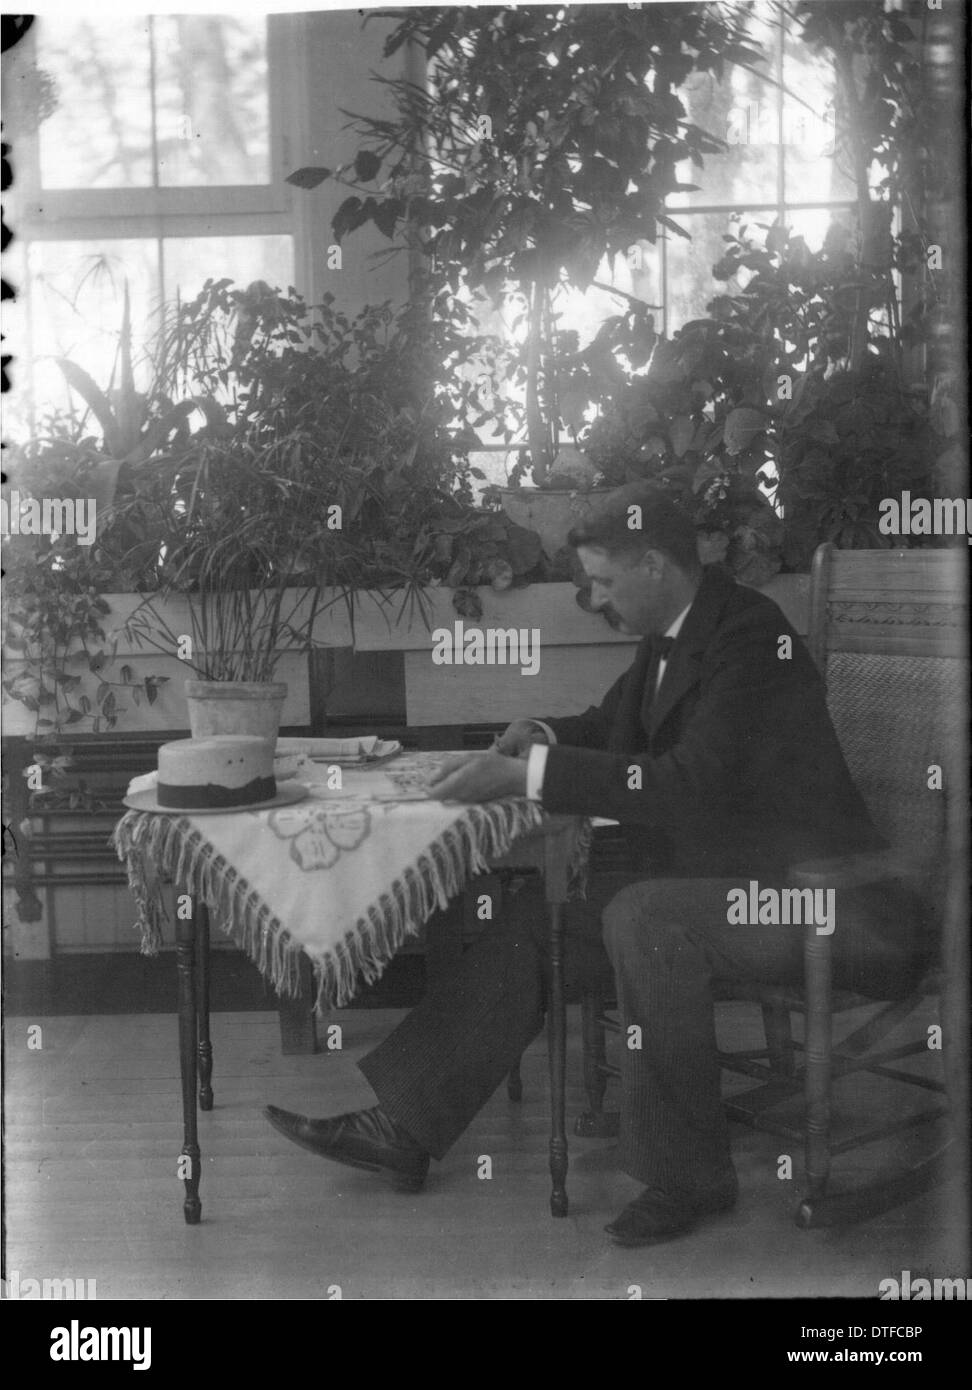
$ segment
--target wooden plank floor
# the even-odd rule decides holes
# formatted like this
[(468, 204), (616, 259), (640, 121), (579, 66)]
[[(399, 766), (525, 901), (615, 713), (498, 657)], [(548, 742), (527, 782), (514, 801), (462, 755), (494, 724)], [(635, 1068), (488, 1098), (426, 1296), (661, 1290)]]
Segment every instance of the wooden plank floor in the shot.
[[(99, 1299), (325, 1299), (336, 1284), (345, 1299), (624, 1299), (636, 1283), (647, 1297), (877, 1296), (879, 1280), (901, 1274), (968, 1275), (957, 1185), (944, 1187), (878, 1220), (843, 1231), (800, 1232), (793, 1223), (803, 1164), (794, 1154), (795, 1181), (776, 1178), (780, 1140), (738, 1128), (733, 1139), (742, 1192), (739, 1208), (671, 1244), (629, 1252), (612, 1246), (601, 1227), (638, 1188), (614, 1167), (610, 1144), (571, 1139), (570, 1217), (556, 1222), (548, 1214), (546, 1063), (542, 1042), (524, 1060), (525, 1098), (519, 1107), (498, 1092), (417, 1196), (396, 1195), (371, 1176), (326, 1163), (286, 1142), (260, 1116), (266, 1102), (323, 1116), (373, 1102), (353, 1060), (388, 1032), (399, 1011), (342, 1011), (344, 1051), (283, 1058), (273, 1014), (221, 1013), (213, 1017), (216, 1109), (201, 1118), (203, 1221), (194, 1229), (184, 1224), (175, 1164), (182, 1143), (175, 1016), (54, 1017), (41, 1020), (43, 1047), (27, 1049), (29, 1018), (6, 1019), (6, 1268), (32, 1278), (96, 1279)], [(844, 1088), (838, 1116), (879, 1114), (890, 1096), (873, 1078), (866, 1095)], [(755, 1010), (720, 1005), (720, 1033), (731, 1046), (748, 1042)], [(570, 1010), (570, 1116), (583, 1109), (577, 1017)], [(476, 1176), (481, 1155), (492, 1159), (492, 1179)], [(865, 1174), (860, 1150), (848, 1173)], [(887, 1160), (888, 1150), (873, 1149), (867, 1161)], [(896, 1141), (920, 1146), (929, 1138)]]

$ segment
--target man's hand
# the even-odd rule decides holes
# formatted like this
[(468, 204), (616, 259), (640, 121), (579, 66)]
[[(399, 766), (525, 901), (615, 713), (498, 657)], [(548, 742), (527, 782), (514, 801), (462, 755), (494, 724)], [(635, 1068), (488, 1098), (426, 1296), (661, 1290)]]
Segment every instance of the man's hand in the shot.
[(458, 755), (448, 758), (440, 765), (429, 785), (430, 796), (440, 800), (477, 803), (526, 794), (527, 765), (525, 760), (491, 752), (483, 754)]
[(546, 744), (548, 740), (543, 728), (533, 720), (521, 719), (512, 722), (498, 738), (493, 746), (493, 750), (510, 757), (523, 757), (527, 755), (530, 747), (535, 744)]

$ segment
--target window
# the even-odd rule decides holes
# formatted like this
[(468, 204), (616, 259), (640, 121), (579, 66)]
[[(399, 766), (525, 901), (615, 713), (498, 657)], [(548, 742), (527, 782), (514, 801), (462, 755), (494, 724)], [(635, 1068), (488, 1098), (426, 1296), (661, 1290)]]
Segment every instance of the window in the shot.
[[(656, 326), (669, 337), (691, 319), (706, 317), (706, 304), (726, 287), (711, 274), (726, 249), (723, 239), (735, 218), (758, 236), (758, 225), (782, 220), (817, 250), (832, 220), (850, 219), (854, 201), (854, 186), (836, 137), (834, 72), (828, 63), (812, 54), (799, 37), (787, 9), (775, 0), (755, 0), (750, 21), (750, 33), (764, 55), (764, 74), (729, 65), (721, 82), (698, 74), (680, 91), (687, 119), (726, 143), (723, 153), (708, 156), (701, 171), (687, 162), (677, 168), (680, 183), (697, 184), (699, 189), (670, 196), (667, 208), (689, 237), (662, 232), (656, 243), (641, 242), (611, 267), (605, 260), (595, 279), (657, 307)], [(623, 308), (624, 299), (599, 288), (582, 293), (561, 287), (555, 301), (559, 329), (577, 331), (582, 346), (591, 340), (604, 320)], [(504, 482), (506, 465), (516, 460), (522, 441), (508, 453), (487, 428), (482, 431), (483, 450), (474, 460), (493, 482)], [(486, 316), (487, 329), (515, 340), (501, 315)], [(730, 281), (729, 292), (743, 285)]]
[(285, 135), (292, 39), (284, 23), (245, 12), (229, 15), (53, 15), (37, 19), (5, 75), (13, 121), (15, 188), (7, 217), (16, 235), (5, 273), (19, 287), (18, 301), (7, 323), (7, 340), (15, 356), (13, 426), (67, 400), (65, 383), (50, 359), (70, 355), (103, 387), (111, 380), (126, 291), (131, 305), (133, 341), (148, 343), (162, 303), (195, 295), (207, 277), (228, 277), (245, 284), (257, 278), (284, 287), (294, 282), (294, 227), (286, 170)]
[(766, 57), (766, 78), (739, 67), (731, 68), (719, 86), (707, 79), (688, 86), (683, 93), (688, 119), (728, 143), (727, 152), (708, 159), (704, 171), (680, 166), (680, 181), (700, 184), (699, 191), (671, 196), (669, 206), (692, 240), (667, 235), (659, 243), (660, 264), (658, 275), (666, 334), (671, 334), (688, 320), (704, 316), (706, 303), (717, 289), (710, 270), (723, 254), (723, 237), (732, 216), (750, 225), (783, 221), (817, 249), (832, 219), (844, 216), (854, 203), (854, 186), (836, 142), (835, 77), (831, 66), (814, 56), (792, 31), (792, 21), (782, 6), (761, 0), (754, 8), (750, 29)]

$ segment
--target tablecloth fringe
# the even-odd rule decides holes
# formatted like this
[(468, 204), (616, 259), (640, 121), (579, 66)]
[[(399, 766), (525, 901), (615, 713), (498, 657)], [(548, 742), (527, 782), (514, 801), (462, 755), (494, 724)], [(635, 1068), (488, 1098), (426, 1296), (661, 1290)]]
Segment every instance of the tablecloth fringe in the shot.
[[(541, 825), (543, 814), (538, 804), (519, 800), (497, 804), (469, 806), (414, 863), (405, 869), (346, 937), (336, 953), (339, 974), (336, 1007), (350, 1002), (359, 972), (368, 985), (379, 978), (394, 953), (437, 908), (445, 908), (472, 876), (488, 870), (490, 860), (506, 853), (517, 837)], [(322, 1007), (329, 1007), (324, 976), (319, 981), (318, 1003)]]
[[(544, 816), (539, 804), (520, 800), (469, 807), (404, 871), (335, 946), (319, 956), (311, 956), (316, 976), (316, 1004), (322, 1011), (351, 1003), (360, 977), (369, 985), (379, 978), (397, 949), (439, 908), (444, 908), (473, 875), (487, 870), (490, 860), (506, 853), (517, 837), (539, 826)], [(240, 874), (196, 830), (179, 832), (180, 818), (128, 812), (114, 829), (112, 841), (127, 870), (130, 886), (137, 904), (142, 954), (156, 955), (161, 946), (167, 915), (161, 891), (161, 878), (165, 876), (206, 903), (218, 928), (246, 952), (278, 992), (294, 996), (299, 992), (301, 947)]]
[(179, 818), (128, 812), (116, 826), (111, 840), (125, 865), (138, 912), (136, 924), (141, 933), (141, 954), (157, 955), (162, 945), (164, 927), (169, 920), (162, 894), (162, 879), (170, 879), (184, 892), (197, 896), (209, 909), (213, 923), (248, 955), (279, 992), (294, 996), (300, 991), (300, 946), (244, 877), (195, 829), (178, 833)]

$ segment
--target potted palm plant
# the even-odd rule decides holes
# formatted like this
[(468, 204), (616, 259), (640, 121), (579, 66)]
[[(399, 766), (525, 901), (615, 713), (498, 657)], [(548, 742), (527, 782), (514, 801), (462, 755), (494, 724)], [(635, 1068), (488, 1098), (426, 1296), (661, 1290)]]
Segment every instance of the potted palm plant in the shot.
[(315, 626), (326, 605), (344, 602), (352, 619), (359, 592), (401, 589), (420, 601), (434, 539), (429, 519), (459, 496), (471, 501), (464, 454), (443, 428), (449, 408), (436, 393), (425, 320), (413, 312), (368, 307), (351, 321), (329, 300), (312, 312), (301, 299), (258, 282), (244, 290), (210, 281), (194, 302), (177, 307), (167, 332), (180, 342), (187, 390), (219, 404), (220, 419), (207, 418), (187, 450), (144, 477), (123, 506), (128, 516), (154, 517), (153, 545), (125, 558), (138, 569), (142, 599), (124, 626), (135, 644), (180, 657), (193, 673), (186, 685), (193, 734), (220, 732), (275, 733), (286, 688), (275, 676), (282, 656), (315, 646)]

